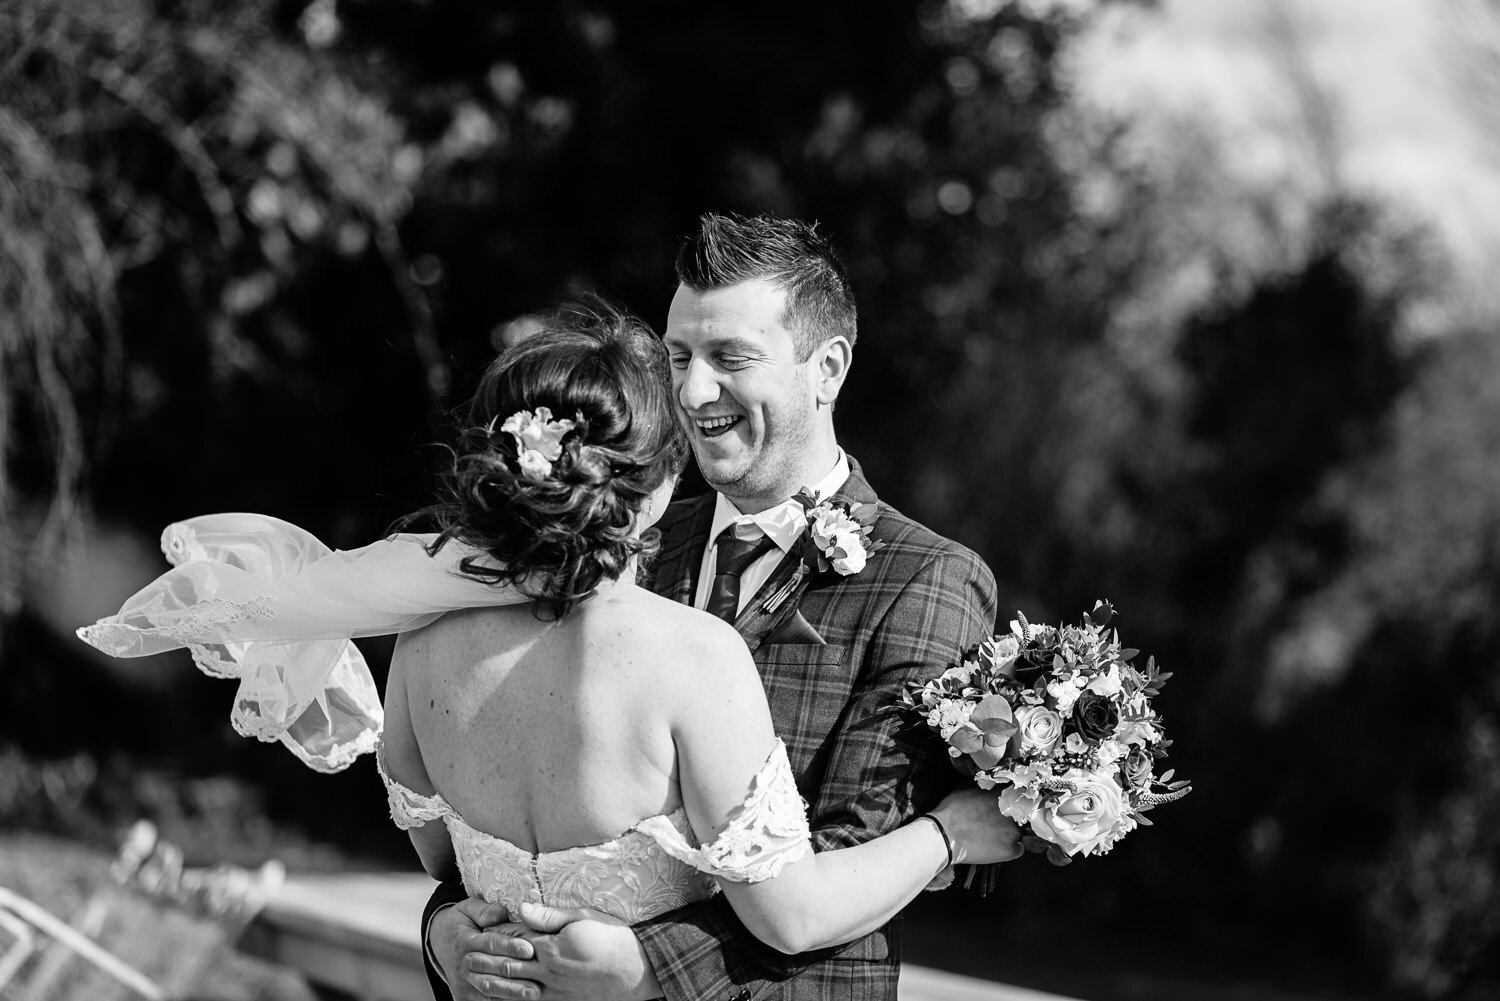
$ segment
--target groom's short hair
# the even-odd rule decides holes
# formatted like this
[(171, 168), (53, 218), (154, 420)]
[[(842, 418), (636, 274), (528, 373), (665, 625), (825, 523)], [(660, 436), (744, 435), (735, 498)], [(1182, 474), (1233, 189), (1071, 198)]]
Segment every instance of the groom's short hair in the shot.
[(700, 217), (698, 230), (684, 240), (675, 261), (678, 282), (696, 292), (706, 292), (757, 279), (767, 280), (787, 292), (787, 305), (781, 321), (794, 336), (800, 359), (805, 360), (817, 346), (834, 336), (843, 335), (853, 346), (857, 335), (856, 305), (845, 265), (828, 240), (818, 232), (817, 223), (769, 216), (707, 213)]

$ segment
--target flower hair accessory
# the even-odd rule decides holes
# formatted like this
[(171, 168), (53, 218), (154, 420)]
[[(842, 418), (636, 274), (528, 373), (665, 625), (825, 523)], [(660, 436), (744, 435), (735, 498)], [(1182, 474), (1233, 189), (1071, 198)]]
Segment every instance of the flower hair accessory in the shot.
[[(523, 474), (529, 479), (541, 480), (550, 476), (554, 463), (562, 453), (562, 440), (578, 425), (578, 421), (563, 419), (554, 420), (549, 407), (539, 407), (532, 411), (518, 411), (506, 419), (498, 428), (514, 437), (518, 451), (517, 460)], [(492, 418), (485, 430), (493, 437), (497, 418)]]

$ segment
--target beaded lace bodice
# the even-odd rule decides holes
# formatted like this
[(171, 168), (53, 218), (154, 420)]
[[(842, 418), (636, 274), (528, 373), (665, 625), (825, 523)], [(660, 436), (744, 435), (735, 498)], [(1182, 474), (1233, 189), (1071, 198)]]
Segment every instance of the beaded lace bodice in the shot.
[(634, 924), (711, 895), (717, 890), (716, 878), (753, 882), (776, 876), (786, 864), (811, 854), (810, 835), (804, 805), (796, 789), (784, 745), (779, 740), (726, 829), (710, 846), (700, 846), (683, 809), (644, 819), (619, 837), (597, 844), (534, 854), (510, 842), (472, 827), (438, 794), (424, 797), (389, 777), (382, 747), (377, 752), (378, 766), (387, 791), (392, 819), (402, 830), (440, 820), (447, 826), (467, 893), (513, 908), (538, 893), (544, 903), (559, 907), (590, 907)]

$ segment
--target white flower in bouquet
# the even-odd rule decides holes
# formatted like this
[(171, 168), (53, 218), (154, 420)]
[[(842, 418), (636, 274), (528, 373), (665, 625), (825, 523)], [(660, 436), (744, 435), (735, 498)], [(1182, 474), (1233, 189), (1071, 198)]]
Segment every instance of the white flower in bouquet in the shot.
[(928, 715), (928, 722), (939, 731), (940, 735), (946, 742), (957, 729), (968, 723), (976, 704), (960, 699), (941, 699)]
[(966, 660), (958, 665), (949, 668), (939, 677), (939, 681), (955, 681), (966, 688), (972, 685), (975, 679), (975, 674), (981, 669), (976, 662)]
[(1046, 841), (1059, 847), (1068, 855), (1089, 854), (1101, 849), (1107, 850), (1122, 833), (1121, 822), (1127, 810), (1127, 804), (1122, 790), (1112, 777), (1090, 772), (1075, 772), (1070, 776), (1074, 789), (1055, 798), (1049, 797), (1031, 814), (1030, 825), (1034, 833)]
[(1029, 826), (1041, 805), (1041, 797), (1018, 785), (1013, 785), (1003, 790), (998, 799), (998, 805), (1001, 813), (1023, 827)]
[(1081, 692), (1081, 688), (1075, 685), (1071, 678), (1066, 680), (1049, 681), (1046, 686), (1047, 693), (1053, 698), (1057, 712), (1065, 717), (1072, 711), (1073, 705)]
[(1111, 697), (1119, 694), (1122, 690), (1122, 683), (1118, 665), (1111, 665), (1108, 671), (1096, 677), (1086, 685), (1086, 690), (1102, 696)]
[(1061, 715), (1041, 705), (1029, 705), (1015, 710), (1016, 734), (1013, 739), (1016, 750), (1020, 755), (1051, 755), (1063, 737), (1064, 724)]
[(1138, 746), (1157, 743), (1161, 736), (1159, 730), (1148, 720), (1131, 720), (1123, 723), (1116, 735), (1116, 739), (1128, 745)]
[(1129, 750), (1127, 746), (1116, 740), (1109, 739), (1101, 742), (1098, 748), (1098, 757), (1101, 767), (1107, 768), (1116, 764), (1121, 758), (1125, 757)]
[(1022, 651), (1021, 643), (1014, 635), (997, 635), (985, 641), (980, 647), (979, 654), (990, 664), (992, 672), (999, 677), (1013, 675), (1013, 666)]

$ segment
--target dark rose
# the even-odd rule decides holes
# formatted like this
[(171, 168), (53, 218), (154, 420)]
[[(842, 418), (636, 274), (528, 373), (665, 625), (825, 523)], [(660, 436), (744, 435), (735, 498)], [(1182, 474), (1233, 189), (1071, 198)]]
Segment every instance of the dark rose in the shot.
[(1127, 788), (1139, 789), (1147, 786), (1152, 777), (1153, 763), (1153, 756), (1150, 750), (1142, 746), (1134, 746), (1121, 762), (1120, 768), (1121, 776)]
[(1080, 734), (1087, 739), (1098, 742), (1112, 737), (1118, 724), (1118, 710), (1110, 698), (1089, 691), (1085, 691), (1078, 696), (1073, 709), (1073, 721)]

